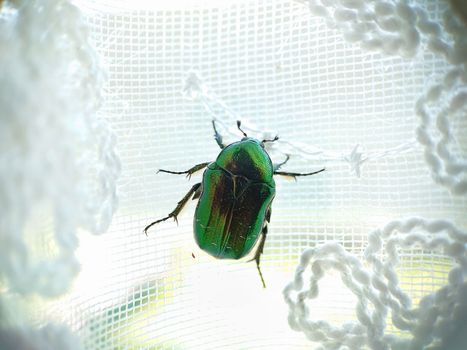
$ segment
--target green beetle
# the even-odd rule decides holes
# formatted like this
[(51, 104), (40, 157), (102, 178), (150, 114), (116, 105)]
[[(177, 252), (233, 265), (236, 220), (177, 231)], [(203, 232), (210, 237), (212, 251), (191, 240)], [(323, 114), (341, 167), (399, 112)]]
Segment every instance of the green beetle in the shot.
[(275, 195), (275, 183), (272, 175), (279, 175), (291, 177), (314, 175), (325, 170), (323, 169), (309, 173), (282, 172), (278, 169), (289, 160), (289, 156), (281, 163), (274, 165), (264, 147), (264, 143), (278, 140), (277, 135), (274, 139), (260, 141), (250, 137), (241, 129), (241, 122), (237, 120), (237, 126), (244, 136), (241, 140), (228, 145), (224, 144), (213, 119), (212, 123), (215, 139), (222, 151), (214, 162), (207, 162), (196, 165), (186, 171), (179, 172), (160, 169), (158, 172), (163, 172), (173, 174), (185, 174), (189, 177), (197, 171), (206, 168), (204, 172), (202, 182), (195, 184), (179, 202), (174, 210), (165, 217), (150, 224), (143, 229), (146, 234), (148, 229), (156, 224), (171, 218), (177, 221), (177, 216), (190, 199), (199, 199), (194, 216), (194, 233), (196, 242), (202, 250), (219, 259), (241, 259), (250, 253), (261, 235), (260, 241), (254, 256), (250, 261), (254, 259), (264, 288), (265, 284), (260, 267), (260, 257), (263, 251), (267, 233), (267, 226), (271, 216), (271, 204)]

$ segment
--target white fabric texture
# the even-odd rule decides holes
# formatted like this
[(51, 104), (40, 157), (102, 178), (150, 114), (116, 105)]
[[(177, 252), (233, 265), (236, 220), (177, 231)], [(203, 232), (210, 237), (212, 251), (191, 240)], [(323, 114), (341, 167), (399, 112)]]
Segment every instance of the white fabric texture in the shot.
[(38, 349), (68, 349), (81, 348), (78, 336), (72, 334), (66, 325), (57, 325), (51, 320), (37, 329), (26, 324), (19, 310), (28, 297), (40, 296), (46, 298), (58, 297), (70, 288), (80, 269), (80, 264), (76, 256), (79, 228), (98, 235), (107, 230), (117, 205), (116, 183), (120, 170), (119, 159), (115, 153), (115, 138), (106, 121), (96, 115), (102, 100), (103, 71), (89, 40), (86, 24), (79, 10), (65, 1), (18, 1), (2, 4), (0, 20), (0, 64), (1, 68), (0, 119), (0, 179), (1, 183), (0, 208), (0, 264), (1, 288), (7, 290), (0, 298), (0, 314), (2, 321), (0, 344), (1, 349), (31, 348)]
[[(0, 2), (0, 272), (0, 349), (203, 349), (465, 349), (467, 312), (467, 30), (465, 8), (456, 1), (388, 0), (173, 1), (164, 3), (116, 0), (5, 0)], [(158, 168), (180, 171), (214, 159), (220, 151), (213, 136), (212, 119), (226, 144), (242, 138), (235, 121), (240, 120), (245, 133), (260, 140), (280, 138), (265, 145), (275, 164), (290, 158), (281, 171), (310, 172), (326, 167), (325, 172), (291, 181), (276, 175), (277, 192), (261, 265), (267, 288), (263, 289), (254, 263), (213, 259), (197, 248), (193, 238), (193, 215), (196, 201), (190, 201), (175, 223), (171, 219), (143, 233), (144, 226), (168, 214), (202, 175), (201, 171), (190, 178), (157, 172)]]

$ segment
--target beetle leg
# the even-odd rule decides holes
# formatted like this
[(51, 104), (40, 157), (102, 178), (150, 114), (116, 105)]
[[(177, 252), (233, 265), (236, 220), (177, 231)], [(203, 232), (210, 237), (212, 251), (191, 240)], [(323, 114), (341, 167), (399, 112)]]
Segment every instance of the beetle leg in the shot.
[(271, 209), (269, 209), (266, 214), (265, 220), (265, 224), (262, 230), (261, 235), (260, 242), (258, 247), (255, 253), (255, 256), (249, 261), (255, 260), (258, 271), (259, 274), (264, 288), (266, 288), (265, 282), (260, 268), (260, 258), (263, 251), (266, 239), (267, 233), (267, 224), (270, 220), (271, 213)]
[(192, 200), (194, 200), (200, 198), (202, 191), (202, 186), (199, 186), (196, 190), (194, 194), (193, 195)]
[(174, 219), (177, 223), (178, 225), (177, 216), (186, 204), (190, 198), (194, 195), (196, 195), (197, 191), (200, 189), (201, 183), (198, 183), (194, 185), (193, 186), (187, 193), (177, 204), (176, 208), (169, 214), (165, 217), (154, 222), (153, 222), (144, 228), (144, 232), (147, 236), (147, 230), (154, 225), (161, 222), (173, 217)]
[(287, 153), (286, 158), (283, 162), (279, 163), (273, 165), (274, 171), (275, 172), (279, 170), (283, 165), (287, 163), (290, 158), (290, 157)]
[(212, 123), (214, 131), (214, 136), (217, 143), (221, 149), (223, 149), (227, 146), (224, 144), (223, 143), (222, 137), (219, 133), (216, 128), (215, 121), (213, 118)]
[(288, 172), (274, 171), (274, 175), (278, 175), (291, 177), (296, 180), (296, 177), (301, 176), (308, 176), (312, 175), (317, 174), (324, 171), (326, 169), (324, 168), (317, 171), (309, 173), (300, 173)]
[(263, 251), (267, 233), (267, 225), (263, 227), (261, 239), (260, 243), (257, 250), (255, 254), (254, 260), (255, 260), (258, 272), (260, 276), (261, 281), (263, 285), (263, 288), (266, 288), (265, 282), (260, 268), (260, 258)]
[(189, 169), (185, 171), (181, 171), (179, 172), (161, 169), (158, 170), (157, 173), (161, 172), (173, 174), (187, 174), (187, 177), (190, 178), (192, 174), (204, 168), (211, 163), (209, 162), (204, 162), (206, 163), (201, 163), (196, 165)]

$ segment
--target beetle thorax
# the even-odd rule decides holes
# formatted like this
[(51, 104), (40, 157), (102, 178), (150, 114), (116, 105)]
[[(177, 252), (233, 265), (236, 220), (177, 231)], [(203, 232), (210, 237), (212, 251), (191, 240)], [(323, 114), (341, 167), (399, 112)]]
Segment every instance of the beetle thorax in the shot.
[(245, 138), (241, 141), (232, 143), (221, 151), (216, 160), (217, 165), (227, 171), (235, 175), (243, 176), (253, 181), (263, 182), (268, 184), (272, 181), (273, 173), (273, 168), (271, 160), (269, 156), (258, 140), (251, 138)]

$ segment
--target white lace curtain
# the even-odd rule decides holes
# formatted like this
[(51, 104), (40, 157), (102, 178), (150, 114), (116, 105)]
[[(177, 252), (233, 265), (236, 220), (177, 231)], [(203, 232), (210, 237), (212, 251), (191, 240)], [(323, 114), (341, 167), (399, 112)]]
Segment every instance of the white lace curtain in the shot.
[[(385, 0), (177, 1), (160, 3), (122, 1), (2, 0), (0, 10), (0, 349), (15, 349), (465, 349), (467, 316), (467, 65), (467, 7), (460, 1)], [(240, 120), (247, 135), (261, 139), (281, 137), (266, 148), (276, 163), (290, 157), (284, 169), (304, 172), (326, 167), (326, 172), (294, 182), (279, 178), (262, 263), (267, 289), (263, 289), (254, 263), (212, 259), (195, 246), (192, 230), (194, 201), (179, 217), (179, 224), (168, 221), (151, 230), (147, 238), (141, 231), (147, 224), (168, 214), (201, 175), (191, 179), (155, 172), (160, 168), (183, 171), (198, 163), (214, 160), (218, 152), (211, 124), (214, 118), (226, 143), (240, 139), (235, 120)]]

